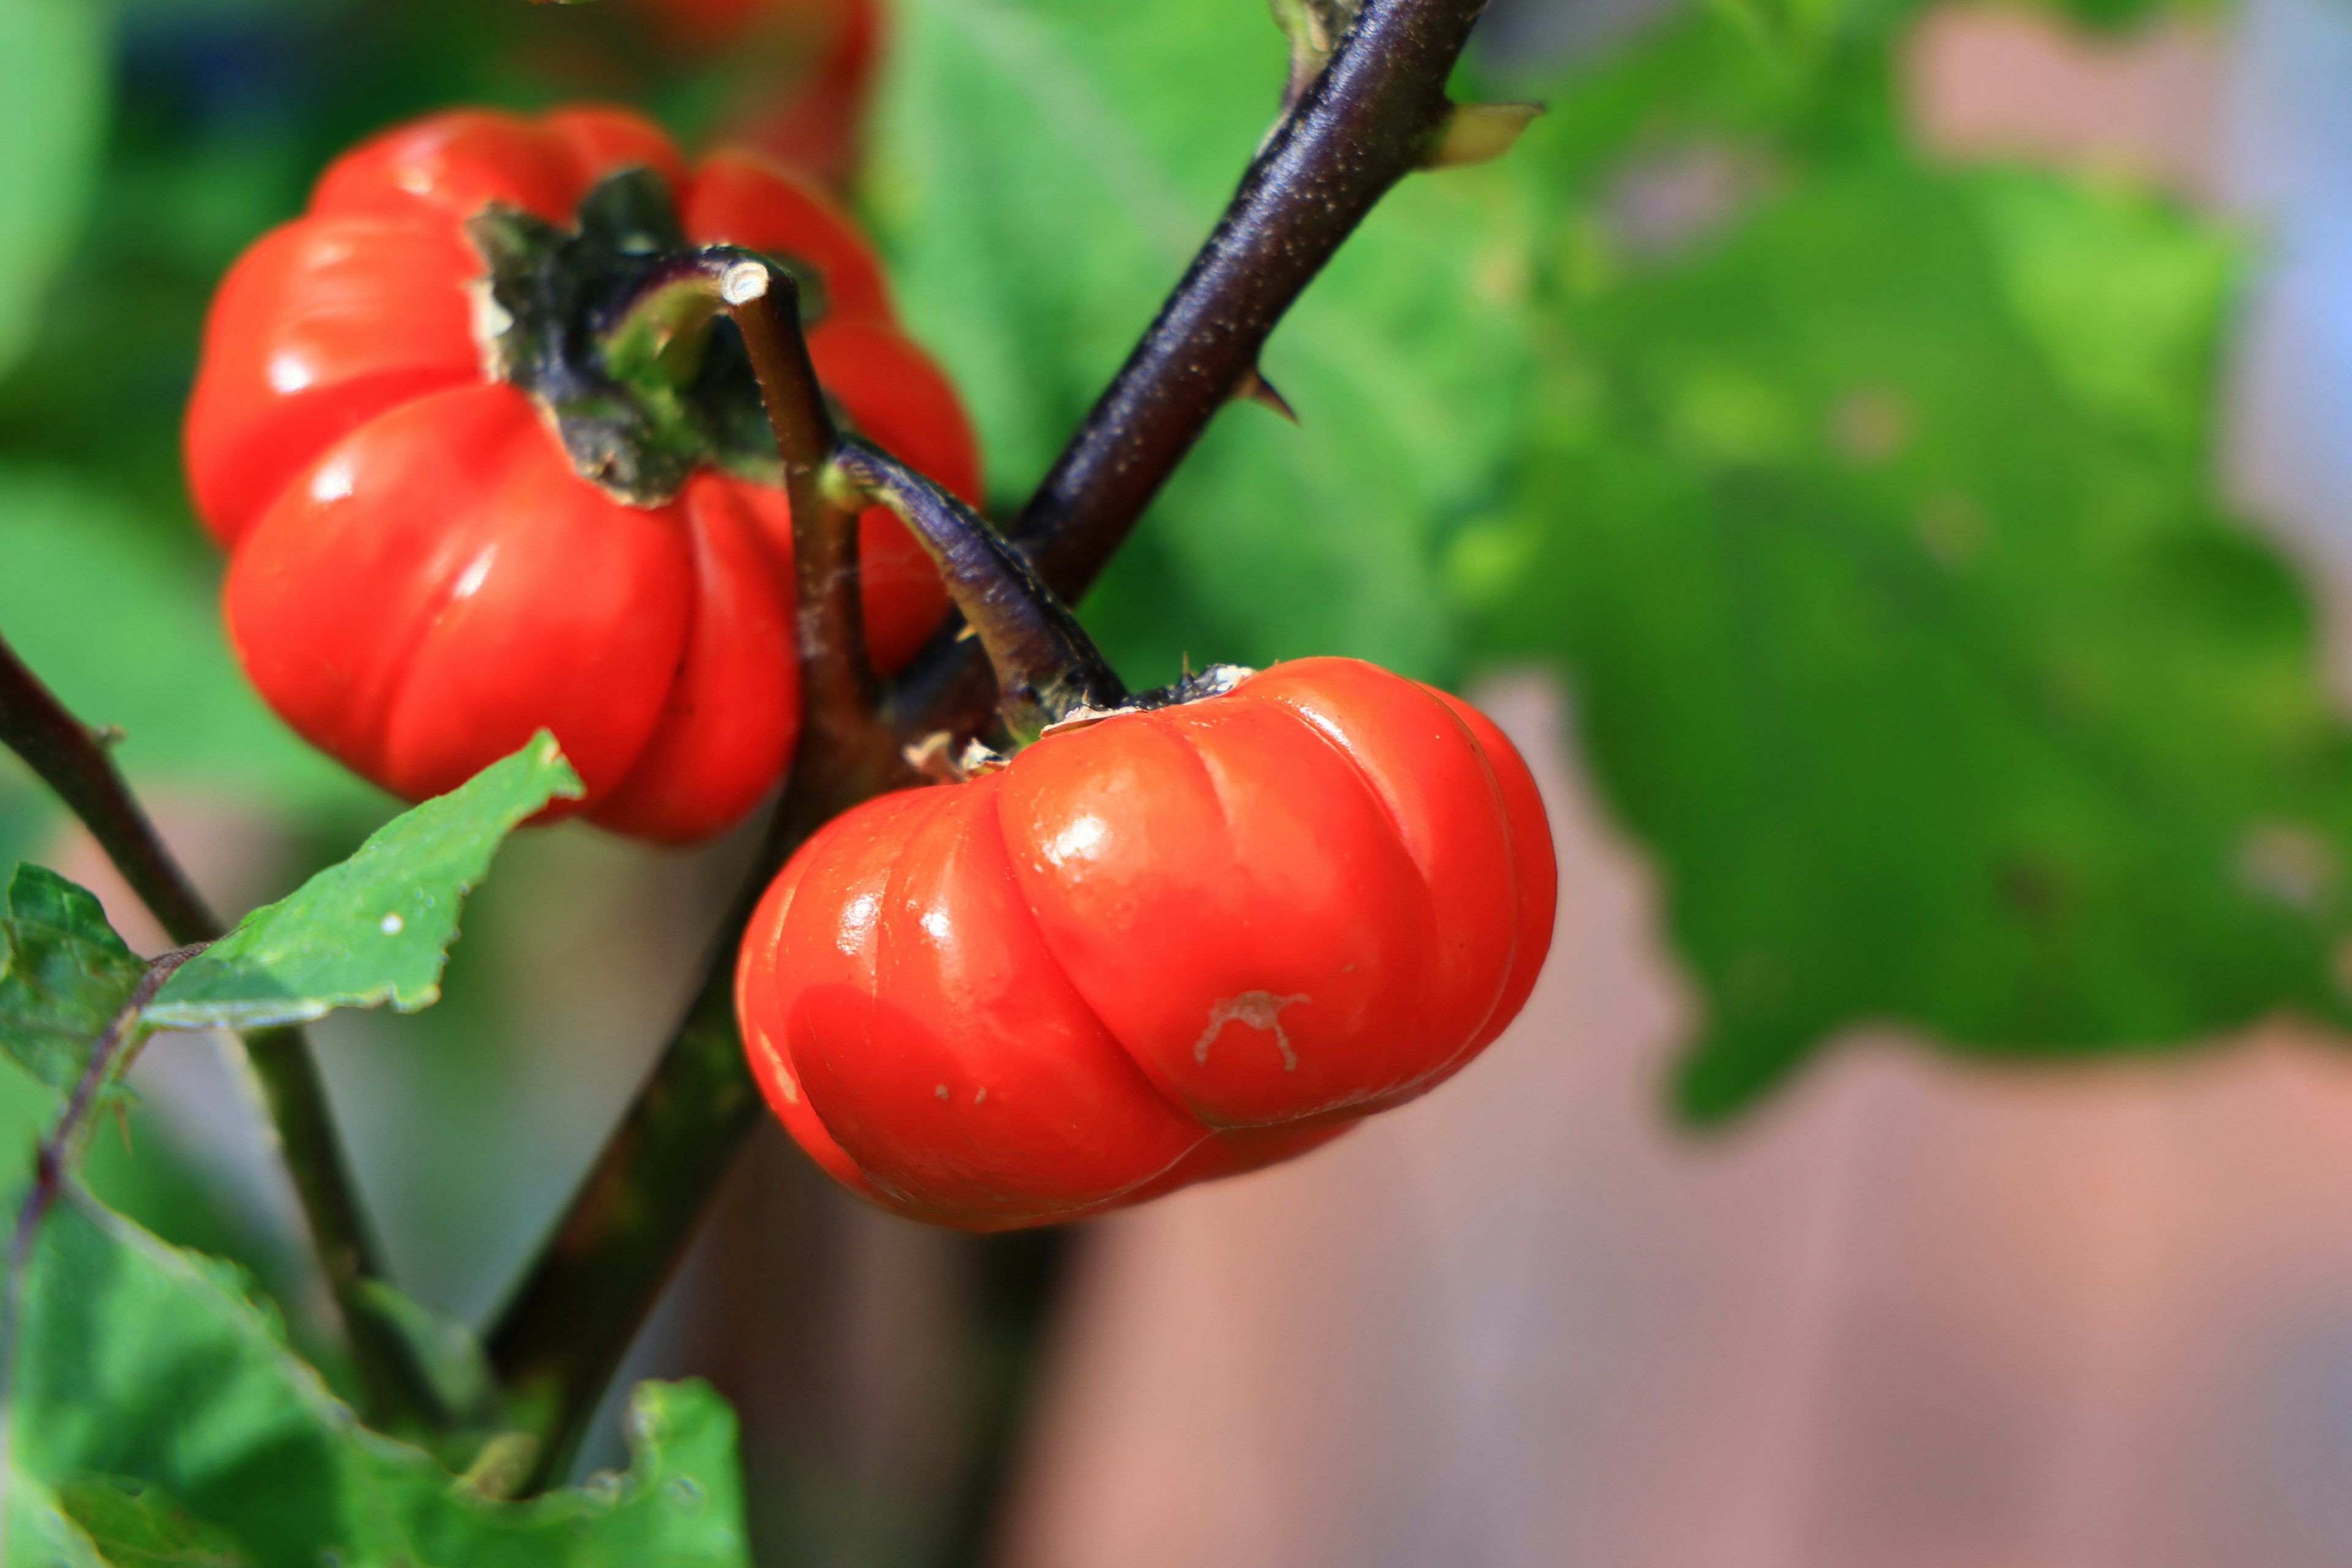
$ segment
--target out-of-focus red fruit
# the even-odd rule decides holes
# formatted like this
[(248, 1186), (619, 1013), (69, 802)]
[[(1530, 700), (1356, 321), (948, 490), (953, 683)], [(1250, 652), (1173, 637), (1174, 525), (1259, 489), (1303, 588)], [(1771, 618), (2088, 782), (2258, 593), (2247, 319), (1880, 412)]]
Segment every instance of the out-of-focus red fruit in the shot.
[(721, 115), (720, 140), (755, 147), (835, 186), (845, 183), (856, 164), (862, 124), (879, 58), (883, 26), (879, 0), (626, 0), (679, 52), (738, 79), (729, 107)]

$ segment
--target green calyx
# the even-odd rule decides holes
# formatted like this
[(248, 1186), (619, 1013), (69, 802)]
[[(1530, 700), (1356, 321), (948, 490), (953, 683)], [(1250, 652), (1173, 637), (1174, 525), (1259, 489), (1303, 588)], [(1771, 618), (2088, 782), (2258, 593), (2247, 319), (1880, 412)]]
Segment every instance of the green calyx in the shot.
[(756, 258), (798, 280), (804, 325), (824, 312), (821, 281), (801, 260), (688, 243), (667, 182), (651, 168), (632, 168), (608, 176), (583, 198), (572, 230), (504, 204), (492, 204), (466, 222), (465, 232), (486, 264), (475, 320), (488, 373), (525, 391), (547, 415), (576, 471), (618, 500), (649, 508), (673, 500), (697, 468), (707, 464), (769, 483), (781, 482), (781, 465), (741, 337), (721, 311), (712, 262)]

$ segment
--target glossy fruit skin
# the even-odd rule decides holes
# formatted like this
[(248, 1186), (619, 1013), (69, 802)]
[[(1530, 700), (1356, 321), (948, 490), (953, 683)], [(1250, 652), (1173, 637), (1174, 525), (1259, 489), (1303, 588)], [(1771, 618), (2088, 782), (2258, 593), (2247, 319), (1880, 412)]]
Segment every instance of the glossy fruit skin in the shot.
[(1051, 732), (997, 773), (871, 800), (828, 825), (793, 857), (759, 906), (739, 960), (736, 1001), (749, 1061), (769, 1104), (805, 1151), (841, 1183), (899, 1214), (961, 1228), (992, 1230), (1076, 1217), (1303, 1152), (1370, 1114), (1422, 1095), (1489, 1044), (1524, 1005), (1549, 944), (1557, 876), (1545, 814), (1526, 764), (1489, 720), (1451, 696), (1353, 659), (1313, 658), (1275, 666), (1223, 695)]
[[(831, 307), (809, 337), (819, 375), (862, 431), (969, 500), (978, 497), (977, 447), (958, 398), (935, 364), (898, 330), (881, 274), (863, 238), (825, 196), (758, 156), (720, 152), (690, 171), (658, 129), (627, 111), (580, 107), (534, 120), (473, 109), (440, 114), (392, 130), (348, 153), (321, 175), (306, 215), (264, 237), (237, 261), (215, 298), (184, 434), (188, 472), (199, 515), (233, 553), (224, 605), (234, 647), (260, 692), (294, 728), (366, 777), (412, 800), (446, 791), (547, 726), (586, 782), (581, 811), (615, 831), (666, 841), (702, 837), (741, 817), (787, 767), (799, 725), (789, 514), (782, 489), (706, 467), (666, 505), (630, 506), (578, 476), (526, 394), (486, 374), (469, 288), (486, 270), (462, 224), (494, 200), (567, 226), (586, 190), (618, 169), (646, 165), (666, 177), (692, 243), (729, 242), (800, 258), (821, 274)], [(919, 546), (878, 508), (860, 520), (868, 644), (885, 670), (903, 662), (945, 610), (945, 595)]]

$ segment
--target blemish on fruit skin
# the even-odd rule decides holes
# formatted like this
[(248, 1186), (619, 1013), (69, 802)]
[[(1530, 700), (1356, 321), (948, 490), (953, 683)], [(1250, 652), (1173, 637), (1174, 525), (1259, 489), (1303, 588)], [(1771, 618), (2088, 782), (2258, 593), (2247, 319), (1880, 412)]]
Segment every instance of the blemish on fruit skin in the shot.
[(1215, 1003), (1211, 1009), (1207, 1026), (1195, 1043), (1193, 1053), (1196, 1063), (1204, 1065), (1211, 1044), (1227, 1024), (1238, 1022), (1249, 1027), (1271, 1032), (1283, 1058), (1284, 1071), (1295, 1071), (1298, 1061), (1278, 1018), (1283, 1007), (1309, 1001), (1308, 995), (1279, 996), (1265, 990), (1254, 990)]
[(800, 1098), (795, 1076), (781, 1053), (763, 1031), (754, 1030), (754, 1044), (767, 1058), (774, 1071), (787, 1103), (798, 1104)]
[(387, 936), (399, 934), (404, 927), (404, 918), (396, 912), (386, 912), (380, 921), (380, 931)]
[(984, 1102), (987, 1097), (988, 1089), (983, 1086), (977, 1089), (972, 1103), (977, 1106)]
[(945, 1083), (937, 1084), (935, 1091), (937, 1098), (944, 1101), (950, 1098), (950, 1090)]

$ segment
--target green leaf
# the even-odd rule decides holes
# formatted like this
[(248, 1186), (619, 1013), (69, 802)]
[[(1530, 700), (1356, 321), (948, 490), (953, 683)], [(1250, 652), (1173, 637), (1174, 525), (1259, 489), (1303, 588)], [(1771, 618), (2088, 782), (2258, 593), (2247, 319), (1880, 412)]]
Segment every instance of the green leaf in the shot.
[(406, 1013), (430, 1005), (439, 996), (439, 983), (464, 895), (481, 879), (505, 835), (555, 798), (577, 798), (583, 786), (551, 735), (542, 731), (521, 749), (450, 793), (412, 809), (380, 829), (351, 858), (314, 877), (289, 898), (249, 913), (235, 929), (174, 973), (144, 1016), (153, 1027), (253, 1027), (307, 1021), (339, 1007), (391, 1006)]
[(55, 1492), (12, 1466), (0, 1479), (5, 1487), (5, 1510), (0, 1510), (0, 1543), (12, 1562), (29, 1562), (42, 1568), (110, 1568), (94, 1542), (60, 1503)]
[(219, 563), (188, 520), (151, 516), (91, 480), (52, 469), (0, 465), (0, 626), (20, 655), (81, 719), (123, 731), (115, 759), (141, 784), (157, 781), (257, 792), (289, 807), (352, 805), (373, 808), (383, 798), (300, 741), (256, 697), (230, 656), (216, 605)]
[(1966, 182), (2017, 322), (2042, 347), (2050, 368), (2078, 403), (2120, 427), (2137, 427), (2158, 438), (2200, 446), (2211, 418), (2213, 360), (2223, 298), (2239, 269), (2242, 247), (2232, 236), (2147, 193), (2014, 170), (1974, 174)]
[(1819, 55), (1848, 9), (1844, 0), (1709, 0), (1713, 8), (1740, 27), (1761, 47), (1778, 57), (1801, 61)]
[[(905, 313), (950, 366), (982, 426), (992, 496), (1025, 496), (1139, 333), (1212, 226), (1277, 110), (1286, 68), (1285, 43), (1258, 4), (1110, 6), (1077, 0), (910, 0), (884, 93), (871, 189)], [(1507, 467), (1529, 362), (1521, 325), (1529, 243), (1545, 195), (1502, 172), (1503, 164), (1411, 179), (1384, 203), (1273, 336), (1263, 370), (1299, 414), (1297, 427), (1248, 405), (1223, 411), (1086, 613), (1133, 682), (1173, 678), (1181, 659), (1258, 662), (1310, 652), (1349, 652), (1428, 675), (1452, 666), (1457, 633), (1431, 580), (1449, 527), (1490, 504)]]
[(61, 1095), (70, 1089), (84, 1069), (92, 1042), (122, 1006), (145, 967), (112, 931), (96, 897), (44, 868), (19, 863), (0, 899), (0, 1048), (42, 1084)]
[(110, 1478), (80, 1478), (62, 1483), (57, 1494), (58, 1507), (87, 1536), (108, 1568), (251, 1568), (253, 1560), (243, 1546), (225, 1531), (192, 1519), (165, 1495), (142, 1482)]
[(0, 143), (9, 153), (0, 163), (0, 372), (19, 358), (37, 320), (41, 298), (70, 247), (86, 208), (99, 163), (109, 99), (109, 18), (106, 7), (85, 0), (0, 0)]
[(12, 1409), (14, 1451), (22, 1474), (54, 1489), (90, 1476), (122, 1478), (168, 1495), (188, 1516), (246, 1543), (260, 1568), (311, 1568), (330, 1559), (352, 1564), (465, 1564), (468, 1568), (731, 1568), (747, 1563), (732, 1415), (701, 1384), (640, 1386), (626, 1426), (635, 1460), (629, 1472), (520, 1504), (487, 1501), (419, 1450), (364, 1429), (285, 1342), (280, 1326), (235, 1269), (171, 1247), (69, 1188), (41, 1230), (28, 1272)]
[[(1544, 362), (1518, 500), (1465, 536), (1449, 565), (1490, 655), (1551, 659), (1570, 677), (1586, 752), (1615, 810), (1660, 862), (1673, 931), (1704, 993), (1706, 1021), (1676, 1086), (1685, 1110), (1706, 1119), (1735, 1112), (1845, 1029), (1893, 1024), (1971, 1054), (2073, 1058), (2179, 1047), (2288, 1008), (2343, 1022), (2340, 956), (2352, 931), (2352, 739), (2322, 689), (2311, 601), (2277, 553), (2221, 510), (2210, 482), (2210, 344), (2227, 279), (2227, 240), (2150, 203), (2052, 177), (1923, 170), (1891, 139), (1725, 134), (1716, 106), (1662, 100), (1607, 153), (1536, 128), (1513, 160), (1528, 178), (1577, 183), (1536, 327)], [(1694, 149), (1759, 174), (1702, 231), (1664, 247), (1629, 233), (1628, 181)], [(1819, 125), (1820, 97), (1790, 100), (1789, 125)], [(1688, 58), (1688, 32), (1628, 70)]]
[(407, 1296), (380, 1280), (367, 1279), (359, 1285), (359, 1304), (398, 1339), (432, 1397), (435, 1407), (458, 1421), (479, 1426), (493, 1420), (501, 1396), (486, 1352), (469, 1329), (458, 1321)]

